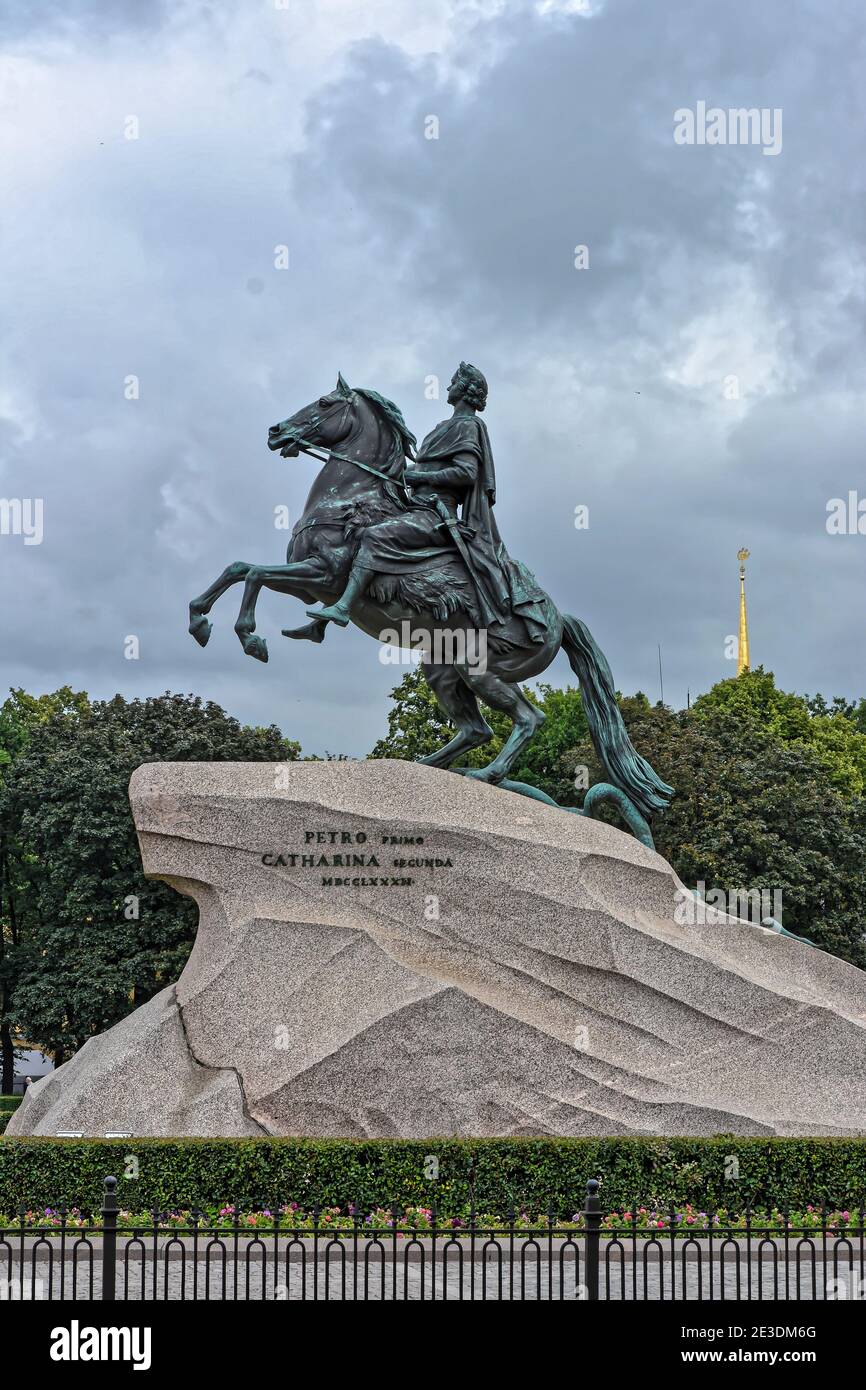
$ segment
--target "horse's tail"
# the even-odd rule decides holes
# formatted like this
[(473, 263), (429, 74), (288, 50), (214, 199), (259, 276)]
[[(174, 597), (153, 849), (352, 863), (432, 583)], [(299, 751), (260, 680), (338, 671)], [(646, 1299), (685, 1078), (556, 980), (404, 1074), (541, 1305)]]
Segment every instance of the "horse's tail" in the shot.
[(594, 746), (610, 781), (627, 795), (643, 815), (648, 818), (666, 808), (674, 792), (654, 771), (647, 761), (636, 752), (628, 736), (617, 702), (612, 674), (606, 659), (583, 622), (564, 613), (562, 646), (580, 683), (582, 700)]

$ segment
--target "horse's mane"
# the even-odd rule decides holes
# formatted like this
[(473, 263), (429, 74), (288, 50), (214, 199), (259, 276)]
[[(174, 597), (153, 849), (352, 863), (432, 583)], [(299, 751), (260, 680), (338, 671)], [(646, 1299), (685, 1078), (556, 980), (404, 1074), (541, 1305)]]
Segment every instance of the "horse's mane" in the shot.
[(394, 439), (391, 453), (383, 471), (396, 474), (401, 473), (404, 457), (413, 458), (417, 442), (414, 434), (410, 431), (398, 406), (393, 402), (374, 390), (366, 388), (354, 388), (358, 395), (362, 396), (392, 428)]

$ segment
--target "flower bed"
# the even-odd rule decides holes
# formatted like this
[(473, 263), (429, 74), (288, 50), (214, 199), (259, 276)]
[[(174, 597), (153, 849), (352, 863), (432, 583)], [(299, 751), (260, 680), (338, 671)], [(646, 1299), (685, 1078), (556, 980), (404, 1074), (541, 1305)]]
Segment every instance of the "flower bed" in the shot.
[[(180, 1229), (212, 1231), (272, 1231), (276, 1225), (283, 1232), (313, 1233), (382, 1231), (423, 1235), (433, 1230), (434, 1214), (431, 1208), (410, 1207), (396, 1213), (381, 1207), (355, 1217), (354, 1208), (326, 1207), (317, 1212), (302, 1209), (296, 1202), (272, 1210), (240, 1211), (228, 1204), (210, 1209), (146, 1213), (120, 1210), (117, 1223), (122, 1230), (146, 1230), (169, 1234)], [(863, 1227), (863, 1211), (832, 1211), (813, 1206), (784, 1213), (777, 1208), (768, 1210), (707, 1212), (688, 1205), (672, 1212), (642, 1206), (603, 1215), (601, 1231), (650, 1238), (660, 1231), (683, 1238), (703, 1232), (741, 1233), (824, 1231), (832, 1235)], [(585, 1222), (582, 1211), (563, 1218), (523, 1211), (508, 1215), (476, 1212), (473, 1225), (476, 1231), (545, 1231), (551, 1226), (558, 1233), (583, 1231)], [(66, 1210), (50, 1208), (28, 1210), (23, 1213), (23, 1229), (44, 1231), (61, 1230), (86, 1231), (101, 1228), (101, 1212), (83, 1212), (74, 1206)], [(472, 1215), (446, 1216), (436, 1213), (436, 1234), (470, 1235), (472, 1230)], [(0, 1213), (0, 1227), (21, 1229), (22, 1216)]]

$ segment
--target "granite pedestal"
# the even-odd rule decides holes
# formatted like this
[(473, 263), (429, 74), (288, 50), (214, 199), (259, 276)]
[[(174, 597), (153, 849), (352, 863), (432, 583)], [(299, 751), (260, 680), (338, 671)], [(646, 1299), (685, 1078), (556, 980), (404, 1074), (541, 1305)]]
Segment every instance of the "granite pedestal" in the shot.
[(680, 923), (681, 885), (664, 859), (619, 830), (444, 771), (395, 760), (284, 764), (149, 764), (137, 769), (129, 788), (145, 871), (196, 899), (201, 916), (196, 943), (179, 981), (84, 1048), (57, 1072), (34, 1084), (9, 1125), (9, 1134), (260, 1135), (311, 1136), (849, 1134), (866, 1133), (866, 974), (821, 951), (744, 922)]

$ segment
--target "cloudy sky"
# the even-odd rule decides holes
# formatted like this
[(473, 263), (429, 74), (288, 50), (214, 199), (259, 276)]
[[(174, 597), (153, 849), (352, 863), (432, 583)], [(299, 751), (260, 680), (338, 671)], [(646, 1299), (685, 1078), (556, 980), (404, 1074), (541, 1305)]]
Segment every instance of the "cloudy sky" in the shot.
[[(363, 754), (384, 730), (388, 691), (400, 675), (358, 631), (333, 632), (322, 648), (285, 642), (278, 630), (303, 620), (299, 602), (264, 592), (257, 626), (272, 651), (267, 667), (244, 656), (233, 631), (240, 589), (219, 601), (210, 647), (201, 651), (186, 633), (186, 604), (233, 559), (281, 563), (287, 537), (273, 526), (276, 505), (300, 514), (314, 465), (269, 454), (266, 428), (332, 387), (337, 373), (396, 399), (419, 437), (448, 411), (424, 386), (468, 358), (487, 374), (502, 535), (564, 609), (584, 618), (608, 656), (620, 689), (659, 696), (657, 646), (662, 648), (666, 700), (676, 705), (734, 671), (724, 646), (737, 625), (737, 548), (748, 545), (751, 652), (789, 690), (864, 695), (864, 535), (828, 535), (827, 501), (866, 489), (863, 462), (866, 185), (863, 0), (589, 0), (136, 0), (59, 0), (36, 7), (7, 5), (0, 21), (3, 209), (0, 213), (0, 498), (44, 500), (42, 544), (0, 533), (0, 683), (42, 692), (67, 682), (96, 696), (194, 690), (250, 722), (276, 722), (308, 750)], [(677, 143), (674, 112), (701, 104), (781, 112), (781, 145)], [(549, 676), (565, 684), (571, 672), (561, 656)], [(578, 505), (589, 507), (589, 529), (573, 526)], [(127, 637), (138, 637), (139, 659), (124, 656)], [(288, 246), (288, 269), (275, 267), (277, 246)], [(587, 247), (588, 267), (575, 268), (575, 247)]]

